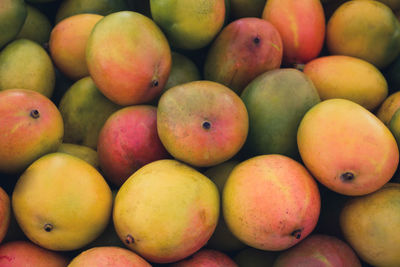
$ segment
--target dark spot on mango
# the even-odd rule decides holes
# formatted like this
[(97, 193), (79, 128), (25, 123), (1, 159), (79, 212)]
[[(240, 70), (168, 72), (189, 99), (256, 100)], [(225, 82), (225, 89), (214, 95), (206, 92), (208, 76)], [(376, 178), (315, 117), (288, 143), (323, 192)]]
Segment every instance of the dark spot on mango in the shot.
[(298, 230), (294, 230), (291, 234), (293, 236), (297, 239), (300, 239), (301, 237), (302, 230), (300, 229), (296, 229)]
[(48, 223), (46, 223), (43, 228), (46, 232), (48, 232), (52, 231), (53, 227), (53, 225)]
[(35, 109), (36, 110), (31, 110), (30, 115), (32, 118), (36, 119), (40, 117), (40, 115), (39, 111)]
[(134, 238), (130, 235), (128, 234), (126, 237), (125, 241), (127, 244), (131, 244), (135, 242)]
[(261, 40), (260, 39), (257, 35), (253, 40), (253, 41), (257, 46), (259, 44)]
[(353, 173), (349, 172), (344, 172), (346, 173), (343, 173), (340, 175), (340, 179), (344, 182), (352, 182), (350, 181), (354, 180), (355, 177)]
[(151, 84), (152, 86), (153, 87), (157, 87), (159, 84), (158, 80), (152, 80)]
[(202, 128), (206, 130), (209, 130), (211, 127), (211, 123), (207, 121), (204, 121), (202, 125)]

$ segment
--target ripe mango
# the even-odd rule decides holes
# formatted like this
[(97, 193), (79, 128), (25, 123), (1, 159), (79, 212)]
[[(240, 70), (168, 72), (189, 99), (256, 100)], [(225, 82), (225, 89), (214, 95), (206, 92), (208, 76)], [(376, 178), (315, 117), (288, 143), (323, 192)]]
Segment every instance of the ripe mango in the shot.
[(181, 261), (171, 264), (170, 267), (186, 267), (201, 266), (224, 267), (238, 267), (236, 263), (228, 256), (220, 251), (208, 249), (202, 249), (189, 257)]
[(316, 179), (330, 189), (341, 194), (354, 196), (367, 194), (376, 191), (391, 179), (396, 170), (399, 160), (399, 152), (396, 141), (389, 129), (373, 114), (358, 104), (347, 99), (329, 99), (317, 104), (306, 113), (301, 122), (297, 134), (298, 147), (303, 162)]
[(400, 107), (400, 91), (397, 91), (388, 96), (384, 101), (379, 108), (376, 113), (376, 116), (387, 126), (388, 126), (392, 118), (395, 113)]
[(20, 39), (12, 42), (3, 49), (0, 54), (0, 90), (11, 89), (26, 89), (38, 92), (49, 98), (52, 96), (55, 85), (55, 70), (51, 59), (47, 52), (40, 45), (33, 41), (25, 39)]
[(355, 102), (369, 110), (374, 110), (384, 101), (388, 94), (388, 85), (386, 80), (380, 70), (370, 63), (364, 60), (353, 57), (336, 55), (317, 58), (305, 64), (303, 72), (310, 78), (317, 89), (319, 95), (322, 100), (334, 98), (344, 98)]
[(205, 176), (194, 169), (175, 160), (160, 160), (148, 164), (137, 171), (122, 185), (117, 194), (114, 205), (113, 216), (114, 225), (119, 236), (128, 247), (149, 261), (159, 263), (168, 263), (184, 259), (204, 246), (212, 234), (218, 221), (220, 200), (217, 187)]

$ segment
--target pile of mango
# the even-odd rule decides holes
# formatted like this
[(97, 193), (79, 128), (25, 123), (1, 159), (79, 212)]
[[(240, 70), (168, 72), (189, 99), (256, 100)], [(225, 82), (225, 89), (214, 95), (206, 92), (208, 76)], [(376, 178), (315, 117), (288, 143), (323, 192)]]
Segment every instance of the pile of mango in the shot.
[(341, 267), (374, 266), (400, 266), (400, 183), (399, 160), (400, 132), (400, 0), (51, 0), (0, 0), (0, 266), (25, 267), (131, 266), (260, 267), (330, 266)]

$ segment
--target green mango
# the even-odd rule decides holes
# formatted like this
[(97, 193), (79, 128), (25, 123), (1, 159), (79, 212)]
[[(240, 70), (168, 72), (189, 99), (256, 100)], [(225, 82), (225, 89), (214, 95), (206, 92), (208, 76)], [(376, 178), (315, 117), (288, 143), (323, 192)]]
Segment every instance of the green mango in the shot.
[(21, 29), (24, 23), (27, 16), (27, 10), (25, 2), (22, 0), (1, 0), (0, 11), (0, 49), (9, 42), (13, 40), (17, 35)]
[(38, 9), (32, 6), (27, 5), (27, 16), (24, 24), (17, 36), (16, 39), (28, 39), (36, 42), (42, 45), (49, 41), (50, 34), (52, 29), (52, 26), (48, 18)]

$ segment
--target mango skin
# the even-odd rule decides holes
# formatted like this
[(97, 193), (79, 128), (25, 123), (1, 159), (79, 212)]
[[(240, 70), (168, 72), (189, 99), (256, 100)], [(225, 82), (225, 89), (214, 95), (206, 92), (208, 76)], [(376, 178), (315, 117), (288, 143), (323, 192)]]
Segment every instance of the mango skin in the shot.
[(13, 40), (17, 35), (23, 26), (27, 15), (27, 9), (24, 0), (2, 0), (2, 4), (0, 8), (0, 49), (9, 42)]
[(297, 138), (299, 151), (304, 164), (317, 180), (330, 189), (338, 193), (351, 196), (364, 195), (376, 191), (391, 179), (396, 170), (399, 160), (399, 152), (395, 139), (389, 129), (373, 114), (358, 104), (346, 99), (329, 99), (318, 104), (308, 111), (303, 118), (298, 129)]
[(376, 113), (376, 115), (384, 124), (388, 126), (395, 113), (400, 107), (400, 91), (393, 93), (386, 98), (379, 108)]
[(259, 75), (269, 70), (276, 69), (280, 67), (282, 60), (282, 39), (277, 29), (270, 22), (257, 18), (243, 18), (235, 21), (226, 26), (218, 35), (212, 44), (208, 51), (204, 66), (204, 79), (218, 82), (225, 85), (237, 93), (240, 94), (247, 85), (250, 82)]
[(31, 40), (36, 42), (39, 44), (43, 45), (49, 41), (50, 35), (52, 29), (52, 25), (50, 21), (45, 14), (38, 9), (30, 5), (26, 5), (27, 9), (27, 16), (23, 26), (20, 31), (16, 37), (17, 40), (22, 38)]
[(96, 86), (90, 77), (86, 77), (74, 83), (65, 93), (62, 97), (59, 104), (59, 110), (63, 118), (64, 126), (64, 142), (87, 146), (96, 150), (100, 131), (108, 117), (122, 107), (112, 102), (103, 95)]
[(304, 66), (303, 72), (310, 78), (317, 89), (321, 100), (336, 98), (342, 98), (350, 100), (359, 104), (369, 110), (374, 110), (384, 101), (388, 94), (388, 84), (382, 73), (375, 66), (368, 62), (354, 57), (335, 55), (316, 58), (308, 63)]
[[(62, 142), (64, 130), (62, 117), (56, 106), (46, 97), (36, 92), (22, 89), (10, 89), (0, 92), (0, 133), (1, 131), (0, 140), (0, 171), (7, 173), (20, 173), (34, 161), (45, 154), (56, 151)], [(31, 112), (36, 114), (35, 110), (39, 112), (37, 119), (35, 115), (31, 116)]]
[(192, 81), (201, 80), (201, 76), (200, 72), (198, 68), (193, 61), (184, 55), (176, 52), (172, 52), (172, 62), (170, 74), (168, 78), (167, 82), (163, 90), (163, 92), (177, 85)]
[(150, 0), (151, 15), (153, 19), (164, 31), (172, 47), (188, 50), (194, 50), (202, 48), (210, 43), (222, 28), (225, 18), (225, 0), (205, 0), (201, 1), (195, 0), (166, 0), (162, 1), (154, 0)]
[(400, 265), (400, 257), (398, 250), (400, 243), (400, 237), (399, 228), (395, 226), (400, 224), (400, 185), (397, 183), (388, 183), (377, 191), (371, 194), (351, 199), (347, 202), (340, 215), (340, 227), (343, 233), (345, 239), (352, 247), (362, 260), (374, 266), (396, 267)]
[(10, 241), (10, 242), (0, 245), (0, 266), (13, 266), (36, 267), (64, 267), (68, 265), (69, 259), (65, 256), (53, 251), (48, 250), (37, 245), (29, 241)]
[(41, 46), (35, 42), (27, 39), (19, 39), (12, 42), (3, 49), (0, 54), (0, 90), (11, 89), (26, 89), (38, 92), (49, 98), (52, 96), (55, 85), (55, 70), (51, 58)]
[(184, 259), (204, 246), (212, 234), (218, 221), (220, 200), (217, 187), (205, 176), (187, 165), (174, 160), (165, 159), (153, 162), (146, 165), (133, 174), (121, 187), (118, 192), (115, 201), (113, 215), (114, 224), (118, 235), (129, 248), (151, 262), (160, 263), (168, 263)]
[(57, 152), (65, 153), (70, 155), (75, 156), (84, 160), (91, 165), (97, 169), (99, 169), (99, 161), (97, 151), (91, 148), (86, 146), (68, 143), (62, 143), (58, 148)]
[(362, 1), (353, 1), (344, 2), (339, 8), (337, 8), (327, 23), (326, 42), (328, 49), (331, 54), (337, 54), (357, 57), (365, 60), (376, 66), (377, 68), (381, 69), (389, 65), (400, 53), (400, 23), (389, 7), (384, 4), (377, 1), (368, 0)]
[(136, 171), (140, 168), (149, 163), (157, 160), (169, 158), (170, 156), (161, 142), (157, 132), (157, 108), (147, 105), (136, 105), (134, 106), (126, 107), (119, 110), (112, 114), (107, 120), (100, 131), (97, 148), (100, 166), (107, 180), (119, 187)]
[(97, 22), (103, 18), (103, 16), (95, 14), (79, 14), (67, 18), (59, 23), (52, 29), (49, 43), (50, 53), (55, 64), (60, 70), (64, 74), (72, 80), (78, 80), (89, 75), (89, 72), (86, 61), (86, 47), (89, 36)]
[(311, 80), (303, 73), (296, 69), (288, 68), (284, 68), (266, 72), (260, 75), (249, 84), (241, 94), (241, 98), (245, 104), (249, 115), (249, 133), (245, 144), (243, 150), (246, 155), (252, 156), (266, 154), (281, 154), (293, 157), (298, 156), (296, 139), (297, 129), (304, 114), (312, 107), (321, 101), (317, 91)]
[(247, 245), (257, 249), (275, 251), (283, 250), (295, 245), (309, 235), (316, 226), (320, 210), (320, 197), (317, 184), (304, 166), (288, 157), (276, 154), (270, 154), (251, 158), (241, 163), (233, 169), (225, 185), (222, 197), (222, 208), (224, 218), (229, 228), (236, 237)]
[(225, 254), (221, 252), (216, 250), (207, 249), (203, 249), (191, 255), (189, 258), (183, 260), (176, 263), (171, 264), (170, 267), (184, 267), (201, 266), (224, 267), (238, 267), (236, 263), (229, 257)]
[(105, 267), (109, 266), (120, 267), (128, 266), (143, 267), (152, 267), (149, 263), (141, 257), (135, 253), (127, 249), (118, 247), (106, 246), (96, 247), (84, 251), (72, 259), (72, 260), (68, 265), (68, 267), (81, 267), (88, 266)]
[(105, 16), (109, 14), (125, 10), (128, 10), (128, 4), (123, 0), (63, 0), (58, 8), (57, 13), (55, 19), (56, 24), (62, 20), (68, 17), (79, 14), (87, 13), (100, 15)]
[[(145, 103), (152, 100), (160, 94), (167, 81), (170, 72), (171, 64), (171, 51), (167, 40), (162, 32), (154, 22), (145, 16), (135, 12), (127, 11), (123, 11), (108, 15), (96, 24), (89, 38), (86, 49), (86, 60), (90, 75), (98, 88), (105, 96), (115, 103), (123, 106)], [(120, 25), (127, 25), (121, 29)]]
[(336, 237), (325, 235), (314, 234), (309, 236), (302, 242), (296, 246), (280, 254), (273, 264), (273, 267), (285, 267), (308, 266), (331, 266), (354, 267), (361, 267), (361, 263), (354, 251), (349, 245)]
[(10, 198), (4, 189), (0, 187), (0, 243), (3, 241), (6, 235), (7, 234), (11, 219), (11, 207)]
[(109, 222), (112, 209), (112, 194), (110, 188), (101, 174), (92, 166), (84, 160), (68, 154), (56, 152), (47, 154), (32, 163), (18, 179), (11, 197), (12, 207), (16, 220), (27, 237), (33, 242), (45, 248), (56, 251), (68, 251), (78, 249), (88, 244), (99, 236), (104, 230)]
[(221, 84), (210, 81), (195, 81), (173, 87), (163, 94), (160, 99), (157, 110), (157, 130), (161, 141), (169, 153), (175, 158), (193, 166), (202, 167), (210, 167), (221, 163), (233, 157), (241, 149), (246, 139), (249, 125), (247, 109), (240, 97), (227, 87)]
[(305, 63), (318, 56), (323, 46), (325, 35), (325, 18), (322, 3), (318, 0), (300, 0), (296, 1), (290, 0), (268, 0), (265, 6), (262, 14), (262, 18), (272, 23), (279, 30), (283, 43), (283, 60), (285, 64), (292, 64)]

